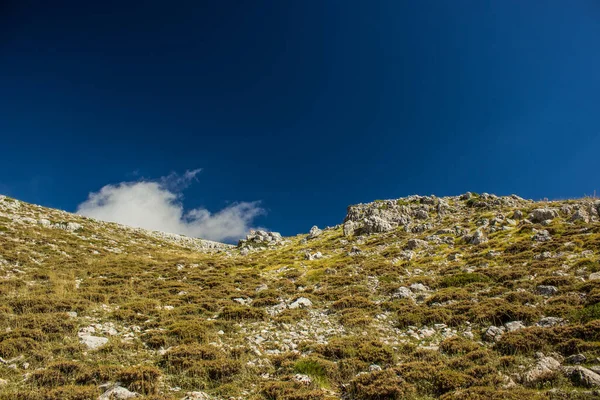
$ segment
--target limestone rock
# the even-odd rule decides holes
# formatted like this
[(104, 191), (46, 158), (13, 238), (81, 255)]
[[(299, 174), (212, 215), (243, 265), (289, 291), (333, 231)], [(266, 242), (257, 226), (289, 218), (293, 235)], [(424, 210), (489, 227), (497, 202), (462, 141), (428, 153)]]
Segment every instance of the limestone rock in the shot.
[(101, 347), (107, 343), (108, 343), (109, 339), (108, 338), (89, 335), (80, 335), (80, 342), (85, 345), (91, 350), (95, 350)]
[(372, 217), (364, 219), (363, 232), (366, 234), (381, 233), (390, 231), (395, 228), (390, 222), (376, 216), (370, 216)]
[(238, 247), (242, 247), (259, 244), (270, 246), (279, 245), (283, 243), (284, 241), (280, 233), (276, 232), (272, 232), (261, 230), (250, 230), (245, 239), (239, 241)]
[(512, 332), (517, 330), (525, 328), (525, 325), (520, 321), (513, 321), (505, 323), (505, 327), (508, 332)]
[(549, 374), (557, 372), (561, 368), (560, 362), (552, 357), (547, 357), (540, 353), (537, 356), (537, 360), (536, 364), (523, 375), (523, 382), (527, 384), (533, 384), (539, 381), (539, 380), (547, 378)]
[(574, 367), (565, 367), (564, 369), (565, 375), (567, 375), (575, 385), (591, 388), (595, 388), (600, 387), (600, 375), (584, 367), (580, 366)]
[(409, 250), (413, 250), (426, 247), (429, 245), (426, 241), (419, 239), (411, 239), (409, 240), (408, 240), (406, 248)]
[(547, 220), (551, 220), (557, 217), (558, 217), (559, 214), (557, 210), (549, 208), (540, 208), (533, 210), (533, 211), (530, 217), (530, 218), (532, 222), (537, 223)]
[(474, 234), (467, 237), (466, 239), (469, 244), (477, 245), (480, 244), (485, 243), (489, 240), (488, 239), (482, 229), (477, 229), (474, 233)]
[(321, 235), (323, 231), (320, 229), (316, 225), (311, 228), (309, 233), (307, 237), (309, 240), (313, 239)]
[(563, 318), (555, 317), (545, 317), (541, 319), (536, 323), (537, 326), (546, 328), (555, 326), (563, 324), (564, 320)]
[(409, 299), (414, 300), (415, 296), (414, 294), (409, 288), (405, 287), (401, 287), (396, 290), (392, 296), (392, 298), (407, 299)]
[(197, 391), (193, 391), (195, 392), (187, 392), (184, 397), (180, 399), (182, 400), (211, 400), (212, 398), (207, 394), (203, 392)]
[(303, 308), (307, 308), (312, 307), (313, 303), (310, 299), (304, 297), (300, 297), (290, 304), (289, 307), (290, 309)]
[(581, 354), (575, 354), (568, 356), (565, 360), (566, 363), (571, 364), (582, 364), (586, 362), (587, 358), (585, 355)]
[(548, 285), (540, 285), (536, 287), (536, 291), (540, 294), (544, 296), (551, 296), (557, 294), (559, 289), (554, 286)]
[(546, 230), (536, 230), (532, 238), (535, 241), (540, 242), (544, 242), (549, 241), (552, 239), (550, 233)]
[(118, 385), (115, 385), (110, 388), (101, 395), (97, 400), (121, 400), (133, 398), (138, 396), (138, 393), (132, 392), (125, 388)]
[(493, 342), (497, 342), (503, 334), (504, 334), (505, 330), (503, 327), (499, 327), (495, 326), (492, 325), (487, 328), (484, 333), (484, 338), (489, 341)]

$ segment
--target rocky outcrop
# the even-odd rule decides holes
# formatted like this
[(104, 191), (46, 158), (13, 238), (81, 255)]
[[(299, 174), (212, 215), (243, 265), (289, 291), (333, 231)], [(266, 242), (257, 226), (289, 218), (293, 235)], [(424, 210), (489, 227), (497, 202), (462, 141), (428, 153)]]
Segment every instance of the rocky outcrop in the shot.
[(239, 248), (247, 247), (268, 246), (274, 246), (283, 244), (284, 240), (280, 233), (261, 230), (250, 230), (245, 239), (240, 240), (238, 243)]

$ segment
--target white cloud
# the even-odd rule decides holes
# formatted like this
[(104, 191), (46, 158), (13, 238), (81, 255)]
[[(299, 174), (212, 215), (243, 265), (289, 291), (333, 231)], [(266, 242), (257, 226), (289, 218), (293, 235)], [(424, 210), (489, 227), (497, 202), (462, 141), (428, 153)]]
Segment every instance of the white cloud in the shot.
[(249, 230), (254, 219), (265, 212), (257, 202), (242, 202), (234, 203), (214, 213), (202, 208), (198, 208), (187, 211), (182, 207), (180, 191), (187, 187), (200, 171), (201, 170), (186, 171), (184, 175), (171, 174), (156, 181), (123, 182), (104, 186), (97, 192), (90, 193), (87, 200), (78, 206), (77, 213), (86, 216), (102, 220), (121, 223), (126, 225), (219, 241), (233, 241), (242, 237)]

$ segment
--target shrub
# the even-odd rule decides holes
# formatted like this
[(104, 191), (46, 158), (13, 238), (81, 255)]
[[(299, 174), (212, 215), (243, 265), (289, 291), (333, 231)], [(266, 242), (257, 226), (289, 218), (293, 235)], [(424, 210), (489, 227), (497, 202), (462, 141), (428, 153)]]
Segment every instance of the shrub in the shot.
[(446, 339), (440, 343), (439, 350), (443, 353), (450, 355), (454, 355), (468, 353), (478, 349), (479, 347), (475, 342), (458, 337), (453, 337)]
[(129, 367), (122, 370), (118, 373), (118, 380), (122, 382), (129, 390), (143, 394), (155, 394), (158, 389), (159, 378), (161, 374), (157, 368), (149, 366), (132, 366), (134, 367)]
[(242, 321), (249, 320), (263, 320), (266, 316), (265, 312), (264, 310), (247, 306), (226, 306), (221, 312), (219, 317), (226, 320)]
[(360, 375), (351, 380), (348, 387), (348, 393), (350, 397), (365, 400), (396, 400), (413, 398), (416, 394), (416, 390), (414, 386), (405, 381), (393, 370), (383, 370)]
[(346, 296), (337, 301), (332, 304), (332, 308), (335, 310), (343, 310), (349, 308), (371, 309), (376, 305), (366, 298), (362, 296)]
[(440, 287), (460, 287), (479, 282), (490, 282), (490, 278), (484, 275), (477, 273), (461, 273), (448, 276), (443, 278), (440, 283)]

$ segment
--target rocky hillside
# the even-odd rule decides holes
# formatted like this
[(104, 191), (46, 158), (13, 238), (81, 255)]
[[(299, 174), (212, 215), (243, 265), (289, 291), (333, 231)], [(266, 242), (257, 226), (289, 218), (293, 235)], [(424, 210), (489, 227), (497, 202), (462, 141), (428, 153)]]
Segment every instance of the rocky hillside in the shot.
[(343, 223), (333, 228), (312, 228), (310, 233), (287, 238), (272, 232), (253, 231), (236, 246), (106, 223), (0, 196), (0, 399), (223, 399), (307, 400), (330, 399), (596, 399), (600, 385), (600, 201), (589, 199), (536, 202), (513, 196), (467, 194), (455, 197), (414, 196), (351, 206)]

